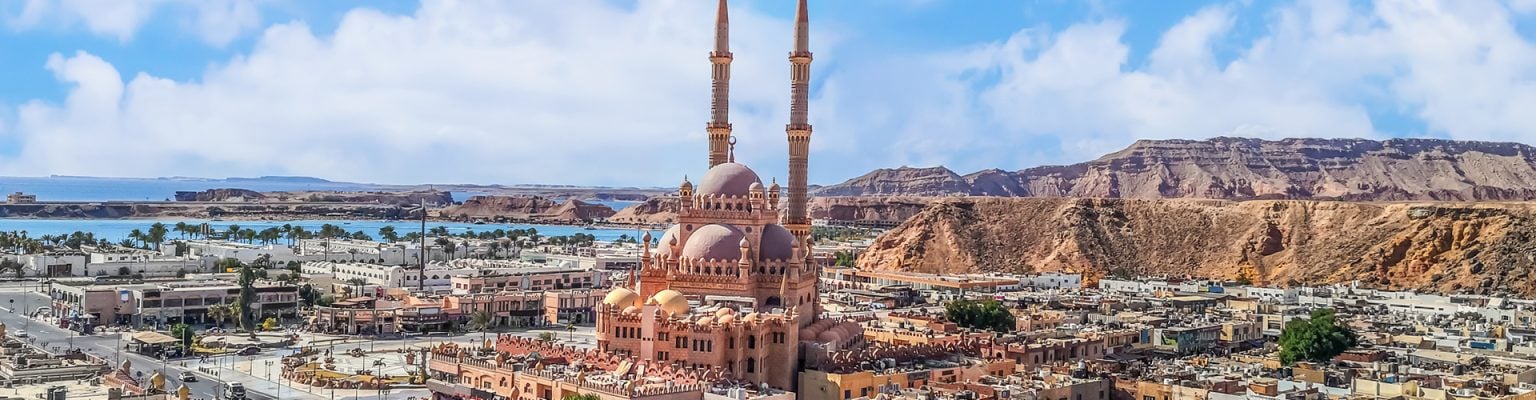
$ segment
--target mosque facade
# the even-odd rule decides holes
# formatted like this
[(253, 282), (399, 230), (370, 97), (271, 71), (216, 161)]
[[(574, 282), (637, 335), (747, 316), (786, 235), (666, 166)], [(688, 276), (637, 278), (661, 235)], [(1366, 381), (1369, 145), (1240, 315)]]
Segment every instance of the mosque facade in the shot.
[(808, 149), (812, 129), (808, 121), (808, 89), (811, 59), (806, 1), (797, 2), (793, 50), (788, 54), (791, 68), (791, 117), (786, 129), (790, 175), (785, 189), (774, 180), (767, 185), (749, 166), (734, 162), (734, 142), (729, 114), (730, 53), (727, 4), (720, 0), (716, 17), (715, 46), (709, 54), (712, 79), (711, 119), (707, 124), (709, 167), (696, 184), (685, 178), (678, 188), (679, 208), (677, 222), (654, 241), (645, 233), (645, 257), (626, 285), (610, 290), (596, 310), (596, 335), (599, 351), (731, 377), (738, 380), (791, 389), (808, 350), (838, 348), (863, 339), (857, 324), (820, 318), (818, 271), (810, 256), (810, 221), (806, 210)]

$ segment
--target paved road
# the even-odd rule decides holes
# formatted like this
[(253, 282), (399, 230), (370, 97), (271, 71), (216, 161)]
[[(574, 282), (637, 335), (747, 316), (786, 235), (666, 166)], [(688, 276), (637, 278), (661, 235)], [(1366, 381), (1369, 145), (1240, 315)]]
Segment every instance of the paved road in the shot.
[[(22, 307), (33, 310), (48, 304), (49, 300), (44, 293), (26, 292), (15, 289), (0, 290), (0, 322), (5, 323), (9, 332), (25, 330), (35, 339), (34, 343), (44, 348), (56, 347), (60, 350), (78, 348), (112, 362), (114, 369), (123, 358), (131, 361), (134, 372), (147, 378), (162, 370), (167, 377), (167, 389), (174, 390), (183, 383), (178, 377), (182, 371), (195, 371), (196, 360), (186, 361), (188, 367), (179, 367), (179, 361), (164, 363), (160, 360), (127, 351), (118, 352), (119, 335), (113, 334), (83, 336), (62, 328), (24, 317)], [(222, 398), (220, 394), (223, 382), (208, 375), (194, 372), (199, 379), (194, 382), (186, 382), (193, 398), (208, 399)], [(256, 390), (248, 386), (248, 398), (256, 400), (277, 400), (276, 396)], [(121, 339), (127, 340), (125, 332)]]

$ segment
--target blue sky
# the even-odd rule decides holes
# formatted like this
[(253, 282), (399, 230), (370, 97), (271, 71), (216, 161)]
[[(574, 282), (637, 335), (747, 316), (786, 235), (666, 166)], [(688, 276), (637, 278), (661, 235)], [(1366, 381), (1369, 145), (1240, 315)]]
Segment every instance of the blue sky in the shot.
[[(704, 171), (712, 0), (438, 1), (157, 0), (153, 1), (11, 0), (0, 2), (0, 157), (2, 175), (210, 176), (305, 175), (342, 180), (395, 183), (443, 182), (668, 185)], [(1021, 0), (812, 0), (813, 99), (812, 182), (828, 185), (879, 167), (947, 165), (961, 174), (985, 168), (1016, 169), (1089, 160), (1142, 139), (1214, 137), (1427, 137), (1536, 143), (1536, 4), (1536, 0), (1397, 1), (1249, 0), (1202, 2)], [(784, 177), (791, 0), (732, 0), (732, 120), (739, 139), (738, 158), (767, 178)]]

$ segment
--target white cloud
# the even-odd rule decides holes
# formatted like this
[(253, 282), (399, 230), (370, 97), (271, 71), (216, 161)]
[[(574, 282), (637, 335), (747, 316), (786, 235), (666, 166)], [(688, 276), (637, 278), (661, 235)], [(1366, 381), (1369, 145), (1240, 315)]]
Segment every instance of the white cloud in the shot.
[[(708, 52), (714, 1), (643, 1), (627, 7), (595, 0), (574, 2), (427, 1), (414, 15), (399, 16), (361, 9), (348, 13), (335, 32), (313, 32), (301, 21), (267, 27), (249, 52), (212, 66), (197, 79), (179, 82), (141, 73), (124, 80), (108, 61), (86, 53), (54, 56), (46, 65), (72, 91), (61, 104), (33, 102), (20, 106), (8, 126), (22, 146), (20, 156), (0, 160), (0, 174), (223, 175), (301, 174), (362, 181), (523, 183), (672, 184), (682, 173), (702, 173), (708, 92)], [(815, 61), (811, 121), (814, 125), (812, 182), (834, 182), (876, 167), (947, 164), (962, 172), (991, 167), (1013, 168), (1087, 160), (1142, 138), (1431, 136), (1536, 142), (1536, 53), (1531, 42), (1513, 27), (1522, 0), (1390, 1), (1364, 5), (1322, 0), (1280, 5), (1256, 15), (1248, 4), (1233, 3), (1203, 8), (1164, 31), (1151, 49), (1132, 49), (1125, 37), (1130, 20), (1099, 16), (1057, 30), (1028, 26), (1003, 39), (932, 53), (861, 49), (859, 58), (837, 58), (843, 46), (861, 45), (856, 26), (838, 25), (835, 16), (813, 15)], [(732, 12), (734, 62), (732, 107), (740, 157), (766, 177), (783, 177), (789, 23), (739, 7)], [(1385, 131), (1371, 115), (1397, 113), (1425, 126), (1425, 132)], [(228, 3), (222, 18), (230, 22), (250, 19), (237, 3)]]
[[(1274, 8), (1264, 16), (1262, 33), (1239, 41), (1231, 30), (1239, 17), (1237, 5), (1205, 7), (1164, 32), (1142, 65), (1131, 63), (1124, 19), (1079, 22), (1055, 32), (1031, 27), (962, 54), (933, 55), (932, 60), (949, 60), (948, 68), (927, 72), (915, 67), (895, 74), (917, 72), (916, 84), (932, 91), (965, 86), (963, 93), (914, 104), (874, 97), (879, 103), (864, 106), (904, 118), (888, 125), (930, 127), (929, 118), (942, 117), (954, 121), (955, 129), (927, 129), (916, 135), (897, 134), (884, 154), (904, 154), (905, 145), (928, 144), (948, 155), (925, 158), (965, 172), (988, 167), (1020, 168), (1046, 163), (1070, 163), (1094, 158), (1143, 138), (1203, 138), (1221, 135), (1261, 137), (1372, 137), (1428, 135), (1466, 139), (1536, 142), (1536, 87), (1536, 56), (1530, 40), (1516, 33), (1510, 9), (1496, 1), (1384, 1), (1363, 7), (1335, 1), (1303, 1)], [(1385, 132), (1372, 121), (1373, 106), (1423, 123), (1429, 132)], [(1219, 46), (1236, 47), (1234, 54), (1218, 57), (1213, 51)], [(892, 157), (904, 163), (912, 158)]]
[[(0, 172), (18, 174), (132, 175), (136, 176), (302, 174), (361, 181), (436, 182), (671, 183), (704, 164), (703, 122), (707, 120), (709, 51), (714, 2), (677, 1), (643, 2), (630, 11), (605, 2), (521, 3), (490, 1), (428, 2), (412, 16), (396, 16), (363, 9), (348, 12), (333, 35), (317, 35), (301, 22), (266, 28), (250, 53), (213, 67), (192, 83), (141, 74), (124, 82), (110, 64), (89, 53), (53, 57), (47, 65), (61, 81), (73, 86), (63, 104), (33, 102), (22, 106), (17, 132), (24, 143), (20, 157), (4, 162)], [(743, 7), (732, 12), (734, 62), (732, 115), (741, 143), (737, 158), (763, 165), (765, 179), (784, 164), (783, 122), (787, 120), (788, 61), (783, 57), (789, 46), (789, 22), (758, 16)]]
[(212, 45), (223, 46), (242, 34), (259, 27), (260, 13), (255, 0), (27, 0), (21, 10), (14, 15), (6, 15), (4, 19), (12, 29), (25, 30), (81, 24), (91, 33), (116, 39), (122, 42), (131, 41), (142, 27), (163, 7), (186, 11), (187, 19), (184, 24), (202, 40)]

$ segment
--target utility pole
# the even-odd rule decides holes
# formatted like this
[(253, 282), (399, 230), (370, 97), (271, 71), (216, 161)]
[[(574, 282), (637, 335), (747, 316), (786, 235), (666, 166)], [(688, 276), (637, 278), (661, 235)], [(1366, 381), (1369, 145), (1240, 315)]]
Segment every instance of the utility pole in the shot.
[(419, 254), (418, 261), (419, 261), (418, 282), (418, 290), (425, 291), (425, 276), (426, 254), (426, 233), (427, 205), (425, 197), (423, 197), (420, 204), (421, 224)]

